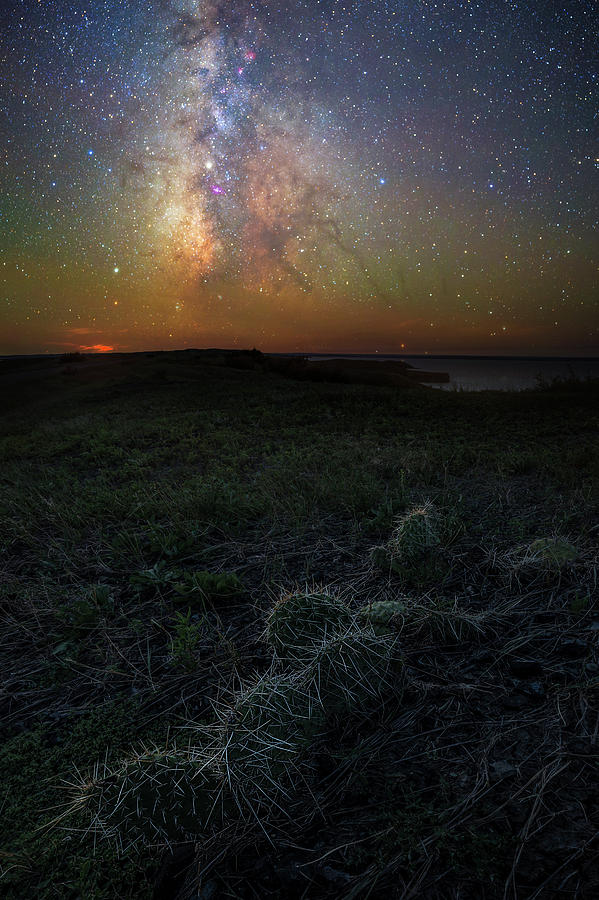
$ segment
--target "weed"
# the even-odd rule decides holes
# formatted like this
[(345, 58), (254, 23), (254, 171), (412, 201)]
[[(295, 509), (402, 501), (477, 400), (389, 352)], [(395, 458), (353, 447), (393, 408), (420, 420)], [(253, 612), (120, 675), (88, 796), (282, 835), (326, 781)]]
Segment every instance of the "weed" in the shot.
[(576, 591), (570, 600), (570, 609), (573, 614), (582, 614), (589, 608), (591, 600), (590, 594)]
[(181, 668), (188, 672), (194, 671), (197, 666), (197, 650), (202, 637), (203, 627), (203, 622), (192, 621), (192, 613), (189, 608), (186, 614), (179, 612), (175, 613), (174, 628), (174, 634), (171, 640), (171, 653), (173, 665)]
[(137, 588), (138, 592), (148, 592), (151, 594), (162, 588), (168, 589), (172, 584), (181, 574), (181, 570), (176, 568), (169, 568), (164, 561), (159, 561), (154, 566), (131, 575), (129, 580), (131, 584)]
[(112, 602), (110, 588), (106, 585), (100, 584), (92, 587), (87, 595), (75, 599), (71, 602), (61, 605), (57, 611), (57, 616), (62, 623), (61, 634), (69, 642), (76, 642), (98, 626), (102, 616), (112, 609)]
[(238, 597), (243, 591), (243, 584), (235, 573), (214, 573), (205, 571), (184, 573), (183, 580), (173, 583), (174, 601), (188, 603), (205, 609), (207, 603), (221, 603)]
[(405, 509), (407, 501), (406, 474), (401, 470), (399, 487), (393, 494), (387, 493), (383, 500), (371, 509), (366, 520), (366, 525), (369, 530), (389, 529), (400, 513)]

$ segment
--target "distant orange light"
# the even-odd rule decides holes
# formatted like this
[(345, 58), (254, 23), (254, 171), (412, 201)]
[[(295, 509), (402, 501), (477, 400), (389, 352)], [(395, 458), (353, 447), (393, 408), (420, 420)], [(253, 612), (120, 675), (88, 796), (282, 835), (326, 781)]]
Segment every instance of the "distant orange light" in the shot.
[(83, 351), (93, 352), (100, 353), (106, 353), (114, 351), (114, 347), (112, 346), (100, 344), (89, 346), (80, 346), (80, 350)]

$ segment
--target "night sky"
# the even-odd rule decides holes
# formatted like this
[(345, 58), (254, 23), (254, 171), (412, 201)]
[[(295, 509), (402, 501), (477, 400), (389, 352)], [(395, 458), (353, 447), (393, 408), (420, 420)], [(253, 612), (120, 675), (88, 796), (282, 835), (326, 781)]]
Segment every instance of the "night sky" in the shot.
[(0, 41), (2, 139), (0, 353), (256, 346), (263, 350), (593, 355), (599, 351), (598, 199), (599, 195), (598, 24), (591, 0), (421, 2), (398, 0), (71, 0), (4, 0)]

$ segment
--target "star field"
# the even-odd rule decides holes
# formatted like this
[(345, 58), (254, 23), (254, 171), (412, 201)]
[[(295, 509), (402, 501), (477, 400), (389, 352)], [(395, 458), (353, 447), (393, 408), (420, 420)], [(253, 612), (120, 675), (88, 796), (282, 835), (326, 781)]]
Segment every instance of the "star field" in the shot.
[(10, 0), (0, 38), (0, 113), (3, 123), (0, 294), (0, 353), (101, 349), (127, 350), (192, 346), (257, 346), (265, 350), (321, 350), (363, 352), (594, 353), (599, 345), (598, 187), (599, 183), (597, 21), (592, 2), (476, 2), (392, 2), (388, 0), (238, 0), (73, 0), (59, 3)]

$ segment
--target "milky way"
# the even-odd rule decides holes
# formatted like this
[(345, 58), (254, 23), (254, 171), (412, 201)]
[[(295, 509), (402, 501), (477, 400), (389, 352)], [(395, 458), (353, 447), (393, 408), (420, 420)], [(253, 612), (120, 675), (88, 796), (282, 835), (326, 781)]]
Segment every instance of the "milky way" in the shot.
[(3, 255), (0, 353), (111, 347), (118, 349), (218, 345), (303, 350), (523, 353), (596, 352), (599, 342), (597, 223), (598, 125), (597, 23), (590, 3), (444, 2), (219, 0), (97, 0), (51, 3), (12, 0), (6, 7), (1, 46), (3, 146)]

